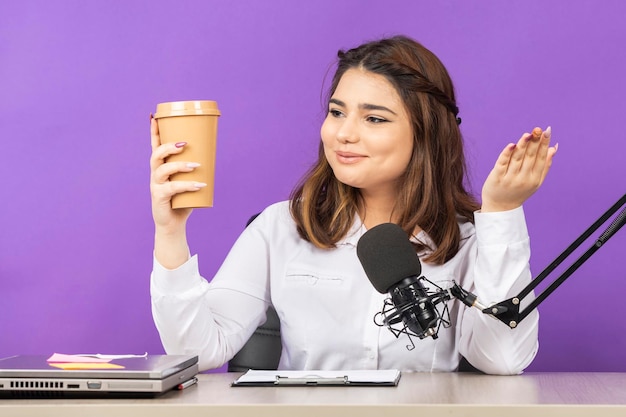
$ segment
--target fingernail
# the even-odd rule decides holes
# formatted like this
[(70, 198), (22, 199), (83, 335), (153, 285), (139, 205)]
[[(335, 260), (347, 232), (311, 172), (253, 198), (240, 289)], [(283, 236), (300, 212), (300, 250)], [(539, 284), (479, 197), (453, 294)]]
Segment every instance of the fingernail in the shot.
[(201, 164), (193, 162), (189, 162), (191, 163), (187, 163), (186, 166), (189, 168), (196, 168), (200, 166)]
[(152, 120), (154, 118), (152, 113), (150, 113), (150, 120)]
[(554, 147), (555, 148), (555, 152), (558, 151), (559, 145), (557, 142)]
[(194, 183), (193, 186), (197, 189), (203, 188), (207, 186), (207, 184), (205, 183), (196, 182), (198, 183)]
[(528, 133), (526, 137), (525, 138), (526, 141), (530, 141), (532, 139), (533, 135), (532, 133)]
[(509, 146), (510, 151), (511, 150), (515, 149), (517, 145), (515, 143), (511, 143)]
[(536, 127), (535, 127), (532, 132), (531, 139), (530, 137), (528, 140), (532, 139), (532, 137), (536, 137), (538, 139), (541, 137), (542, 131), (540, 128)]
[(184, 147), (187, 143), (188, 142), (177, 142), (175, 145), (175, 147), (180, 148)]
[(549, 139), (551, 136), (551, 126), (548, 126), (546, 130), (544, 132), (544, 136)]

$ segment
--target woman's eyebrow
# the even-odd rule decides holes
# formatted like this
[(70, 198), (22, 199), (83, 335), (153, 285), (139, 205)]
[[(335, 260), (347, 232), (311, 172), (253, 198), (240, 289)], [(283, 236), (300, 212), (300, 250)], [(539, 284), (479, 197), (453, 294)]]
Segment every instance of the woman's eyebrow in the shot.
[(376, 110), (385, 111), (390, 113), (394, 115), (398, 115), (394, 111), (384, 106), (366, 103), (362, 103), (364, 104), (359, 104), (359, 108), (367, 110)]
[(329, 104), (335, 104), (341, 107), (346, 107), (345, 103), (344, 102), (340, 100), (335, 98), (331, 98), (329, 101)]
[[(371, 104), (367, 103), (363, 103), (358, 106), (360, 109), (369, 110), (374, 110), (385, 111), (390, 113), (394, 115), (397, 115), (397, 113), (387, 107), (379, 105)], [(329, 99), (329, 103), (335, 104), (341, 107), (346, 107), (346, 104), (342, 101), (338, 99), (334, 98)]]

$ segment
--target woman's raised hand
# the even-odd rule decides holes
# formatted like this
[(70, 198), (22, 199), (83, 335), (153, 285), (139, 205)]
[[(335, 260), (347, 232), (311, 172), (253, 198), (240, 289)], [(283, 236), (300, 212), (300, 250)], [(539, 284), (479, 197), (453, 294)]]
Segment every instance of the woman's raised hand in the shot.
[(511, 210), (520, 206), (541, 186), (547, 175), (559, 145), (550, 148), (551, 128), (549, 127), (543, 132), (538, 126), (530, 133), (525, 133), (516, 144), (510, 143), (500, 154), (494, 167), (485, 182), (482, 189), (482, 206), (481, 211), (487, 212)]

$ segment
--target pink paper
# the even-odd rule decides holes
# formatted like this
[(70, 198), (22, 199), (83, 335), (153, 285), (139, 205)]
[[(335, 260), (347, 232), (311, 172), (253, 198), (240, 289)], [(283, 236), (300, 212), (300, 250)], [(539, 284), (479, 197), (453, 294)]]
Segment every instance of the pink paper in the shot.
[(47, 362), (66, 363), (107, 363), (111, 361), (111, 359), (105, 359), (86, 356), (72, 355), (54, 353), (51, 357), (47, 359)]
[(72, 370), (95, 369), (124, 369), (125, 367), (120, 365), (109, 363), (96, 363), (90, 362), (92, 363), (49, 363), (49, 367), (50, 366), (56, 367), (65, 370)]

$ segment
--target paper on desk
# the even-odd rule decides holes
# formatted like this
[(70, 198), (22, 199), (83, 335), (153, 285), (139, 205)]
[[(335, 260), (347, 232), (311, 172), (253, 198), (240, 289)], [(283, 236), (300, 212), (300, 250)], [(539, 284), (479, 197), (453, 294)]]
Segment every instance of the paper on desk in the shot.
[(105, 358), (99, 358), (86, 356), (76, 355), (70, 355), (64, 354), (54, 353), (51, 357), (47, 359), (47, 362), (66, 363), (107, 363), (111, 361), (111, 359)]
[(273, 384), (282, 379), (288, 379), (308, 381), (333, 380), (345, 380), (345, 385), (353, 384), (370, 385), (396, 385), (400, 377), (400, 371), (395, 369), (390, 370), (341, 370), (333, 371), (311, 370), (304, 371), (252, 370), (248, 371), (234, 382), (235, 385), (240, 384)]
[(82, 357), (86, 356), (91, 357), (102, 359), (114, 360), (115, 359), (138, 358), (147, 358), (149, 353), (145, 352), (144, 354), (99, 354), (101, 353), (93, 354), (80, 354), (76, 355)]
[(51, 366), (65, 370), (83, 370), (90, 369), (88, 370), (99, 369), (124, 369), (124, 366), (111, 363), (104, 363), (90, 362), (86, 363), (74, 362), (59, 362), (55, 363), (49, 363), (49, 366)]

